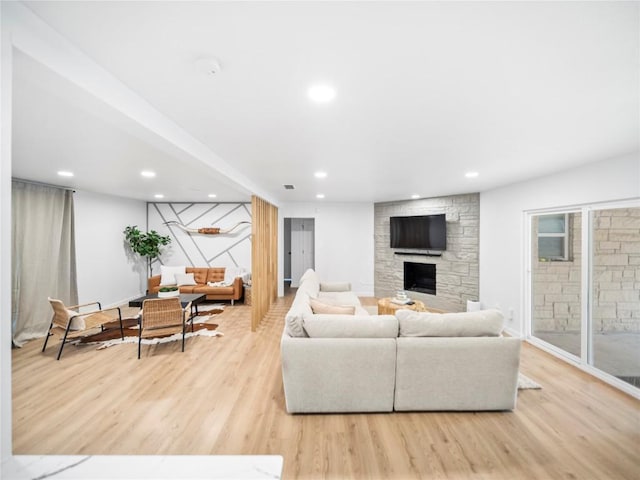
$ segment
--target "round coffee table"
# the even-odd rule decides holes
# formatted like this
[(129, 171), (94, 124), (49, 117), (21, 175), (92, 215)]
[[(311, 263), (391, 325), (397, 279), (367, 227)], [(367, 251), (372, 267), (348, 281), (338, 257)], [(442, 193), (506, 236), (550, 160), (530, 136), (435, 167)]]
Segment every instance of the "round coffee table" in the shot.
[(378, 314), (394, 315), (397, 309), (407, 309), (419, 312), (423, 312), (427, 311), (427, 309), (422, 301), (416, 300), (412, 300), (414, 301), (413, 305), (393, 303), (391, 297), (388, 297), (378, 300)]

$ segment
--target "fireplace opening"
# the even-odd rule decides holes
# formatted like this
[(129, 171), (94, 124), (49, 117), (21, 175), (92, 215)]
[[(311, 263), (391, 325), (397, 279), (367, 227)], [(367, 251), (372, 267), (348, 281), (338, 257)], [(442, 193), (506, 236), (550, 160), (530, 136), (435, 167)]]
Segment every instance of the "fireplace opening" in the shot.
[(404, 289), (406, 290), (436, 295), (436, 265), (432, 264), (404, 262)]

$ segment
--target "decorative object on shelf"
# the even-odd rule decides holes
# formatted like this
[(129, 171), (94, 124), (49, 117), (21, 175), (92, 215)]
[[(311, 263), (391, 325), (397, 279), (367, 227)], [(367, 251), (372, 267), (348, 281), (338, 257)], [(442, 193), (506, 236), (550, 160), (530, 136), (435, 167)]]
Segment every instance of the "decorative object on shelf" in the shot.
[(123, 232), (128, 243), (132, 251), (147, 259), (148, 276), (152, 275), (152, 261), (160, 255), (160, 248), (169, 244), (172, 239), (168, 236), (164, 236), (153, 230), (147, 233), (142, 232), (135, 226), (127, 226)]
[(170, 226), (175, 226), (190, 234), (201, 234), (210, 235), (227, 234), (231, 233), (239, 227), (243, 225), (249, 225), (252, 223), (248, 221), (241, 221), (236, 224), (232, 227), (227, 229), (216, 227), (212, 227), (190, 228), (176, 221), (169, 221), (164, 224)]
[(158, 292), (158, 298), (165, 298), (177, 296), (180, 294), (179, 289), (177, 286), (168, 286), (166, 287), (161, 287)]

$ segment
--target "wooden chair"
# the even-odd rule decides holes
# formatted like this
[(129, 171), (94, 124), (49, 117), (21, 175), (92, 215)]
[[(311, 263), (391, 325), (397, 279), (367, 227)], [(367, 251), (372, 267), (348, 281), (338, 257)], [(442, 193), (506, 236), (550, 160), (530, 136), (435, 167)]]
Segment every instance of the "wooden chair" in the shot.
[[(103, 329), (103, 324), (115, 321), (114, 317), (104, 313), (113, 310), (117, 311), (121, 335), (124, 340), (124, 334), (121, 311), (119, 307), (115, 307), (103, 310), (101, 306), (100, 302), (92, 302), (85, 304), (66, 307), (61, 300), (48, 298), (48, 300), (53, 310), (53, 315), (47, 335), (41, 352), (45, 351), (48, 341), (54, 330), (63, 334), (63, 336), (57, 358), (59, 360), (65, 343), (85, 335), (88, 330), (92, 330), (98, 328)], [(84, 312), (80, 312), (79, 308), (96, 305), (97, 309)]]
[(169, 297), (171, 298), (150, 299), (144, 300), (142, 311), (139, 317), (139, 328), (138, 359), (140, 359), (142, 338), (150, 338), (166, 336), (178, 333), (182, 333), (182, 352), (184, 352), (185, 344), (185, 336), (188, 324), (190, 323), (193, 331), (191, 311), (191, 302), (183, 309), (178, 297)]

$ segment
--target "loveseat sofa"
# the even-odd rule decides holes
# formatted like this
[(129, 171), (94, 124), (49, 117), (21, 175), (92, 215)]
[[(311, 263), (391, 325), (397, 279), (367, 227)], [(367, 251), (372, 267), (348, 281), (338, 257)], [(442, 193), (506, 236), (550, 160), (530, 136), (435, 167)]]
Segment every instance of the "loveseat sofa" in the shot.
[[(336, 412), (445, 411), (511, 410), (515, 408), (521, 342), (518, 338), (501, 337), (503, 318), (498, 310), (443, 314), (398, 310), (395, 315), (370, 315), (362, 306), (348, 284), (322, 283), (314, 270), (308, 270), (302, 278), (292, 305), (285, 318), (285, 326), (281, 341), (282, 370), (287, 412), (291, 413)], [(333, 306), (339, 309), (331, 312)]]
[(172, 267), (162, 266), (160, 275), (151, 276), (148, 280), (148, 293), (157, 293), (162, 286), (178, 286), (180, 293), (201, 293), (206, 294), (206, 300), (230, 300), (232, 305), (243, 296), (243, 281), (242, 277), (231, 274), (223, 267)]

